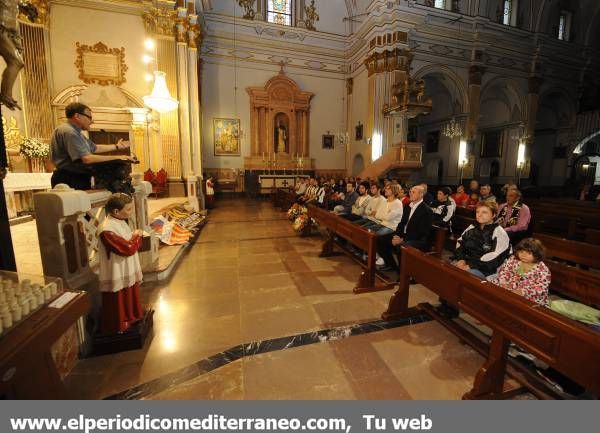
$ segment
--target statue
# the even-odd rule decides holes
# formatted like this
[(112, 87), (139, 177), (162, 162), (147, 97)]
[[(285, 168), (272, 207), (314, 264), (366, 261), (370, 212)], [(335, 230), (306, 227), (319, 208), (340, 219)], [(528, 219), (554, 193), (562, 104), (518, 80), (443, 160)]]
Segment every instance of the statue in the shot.
[(244, 19), (248, 19), (253, 20), (255, 16), (254, 6), (255, 0), (238, 0), (238, 2), (239, 6), (243, 7), (245, 12)]
[(319, 16), (317, 12), (316, 11), (315, 0), (312, 0), (310, 6), (305, 6), (305, 14), (306, 18), (304, 22), (306, 29), (313, 31), (317, 30), (316, 29), (314, 25), (316, 21), (319, 21)]
[(21, 57), (23, 50), (22, 39), (18, 30), (17, 15), (19, 11), (27, 16), (29, 20), (33, 22), (37, 17), (37, 9), (26, 0), (0, 0), (0, 54), (6, 63), (6, 67), (2, 75), (2, 79), (0, 91), (0, 103), (12, 110), (21, 108), (12, 96), (12, 89), (20, 71), (25, 66)]
[(281, 124), (281, 121), (278, 122), (277, 133), (277, 152), (279, 153), (283, 153), (287, 150), (286, 149), (285, 143), (287, 138), (285, 127)]

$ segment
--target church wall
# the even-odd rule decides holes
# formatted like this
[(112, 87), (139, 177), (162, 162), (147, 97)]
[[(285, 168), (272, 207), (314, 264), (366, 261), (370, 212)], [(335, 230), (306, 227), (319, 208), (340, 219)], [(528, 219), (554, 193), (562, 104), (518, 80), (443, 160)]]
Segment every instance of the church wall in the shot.
[[(362, 154), (366, 165), (370, 162), (371, 154), (371, 148), (367, 141), (368, 138), (367, 133), (368, 105), (368, 72), (364, 67), (358, 75), (354, 76), (353, 80), (352, 103), (350, 109), (350, 123), (349, 127), (350, 141), (350, 149), (349, 164), (350, 174), (355, 175), (360, 174), (354, 172), (352, 163), (357, 155)], [(359, 121), (363, 126), (363, 140), (355, 140), (355, 129)]]
[[(346, 22), (343, 21), (343, 17), (347, 16), (347, 9), (345, 0), (316, 0), (315, 3), (320, 20), (314, 23), (317, 31), (332, 33), (343, 35), (348, 34), (349, 26)], [(304, 3), (309, 4), (309, 0)]]
[(92, 9), (87, 9), (55, 4), (52, 8), (52, 13), (50, 23), (50, 41), (53, 84), (52, 89), (54, 95), (68, 87), (79, 84), (84, 84), (78, 77), (78, 71), (74, 64), (76, 57), (76, 42), (92, 46), (101, 41), (110, 48), (125, 48), (125, 62), (128, 68), (126, 75), (126, 81), (121, 87), (140, 97), (150, 92), (149, 84), (143, 78), (148, 69), (142, 61), (144, 53), (144, 40), (146, 36), (141, 16), (122, 13), (115, 13)]
[[(250, 106), (249, 96), (246, 91), (247, 87), (263, 86), (272, 77), (278, 73), (278, 68), (238, 63), (236, 69), (231, 63), (213, 63), (206, 60), (203, 64), (202, 79), (202, 98), (204, 131), (203, 140), (203, 167), (207, 170), (215, 168), (223, 168), (244, 169), (244, 156), (249, 156), (251, 151)], [(291, 68), (285, 72), (292, 79), (297, 82), (301, 89), (315, 94), (311, 102), (311, 107), (309, 131), (310, 137), (310, 157), (315, 159), (315, 168), (321, 170), (329, 170), (344, 169), (344, 148), (336, 141), (334, 150), (322, 150), (322, 135), (328, 132), (334, 134), (343, 127), (343, 100), (345, 89), (345, 83), (343, 79), (320, 77), (299, 72)], [(214, 156), (213, 118), (239, 118), (242, 131), (240, 156)], [(237, 75), (237, 98), (234, 89)]]

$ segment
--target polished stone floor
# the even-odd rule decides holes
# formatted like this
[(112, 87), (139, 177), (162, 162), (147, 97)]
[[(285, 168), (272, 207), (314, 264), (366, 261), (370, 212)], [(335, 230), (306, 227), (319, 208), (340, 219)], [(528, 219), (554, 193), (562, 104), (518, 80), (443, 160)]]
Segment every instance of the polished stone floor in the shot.
[[(182, 261), (170, 281), (157, 285), (143, 285), (144, 301), (156, 310), (153, 338), (144, 349), (81, 360), (66, 380), (72, 398), (228, 399), (459, 399), (472, 385), (473, 377), (484, 359), (434, 321), (385, 325), (378, 320), (393, 292), (353, 295), (352, 290), (361, 268), (345, 256), (318, 258), (321, 240), (318, 236), (299, 238), (283, 215), (267, 201), (247, 201), (239, 199), (218, 201), (196, 243)], [(421, 286), (415, 285), (410, 303), (437, 302), (437, 297)]]

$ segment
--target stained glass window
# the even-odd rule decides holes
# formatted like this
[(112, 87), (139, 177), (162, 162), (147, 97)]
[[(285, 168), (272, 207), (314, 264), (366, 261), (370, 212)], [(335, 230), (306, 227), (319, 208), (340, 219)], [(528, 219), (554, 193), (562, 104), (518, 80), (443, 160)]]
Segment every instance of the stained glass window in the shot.
[(506, 25), (511, 25), (512, 7), (513, 9), (512, 0), (504, 0), (503, 15), (503, 24)]
[(564, 40), (565, 38), (565, 32), (566, 20), (566, 16), (563, 14), (560, 15), (558, 34), (558, 39), (560, 40)]
[(569, 41), (569, 36), (572, 16), (571, 12), (561, 11), (559, 20), (558, 35), (558, 39), (560, 40)]
[(267, 21), (278, 24), (290, 26), (292, 25), (292, 0), (267, 0)]

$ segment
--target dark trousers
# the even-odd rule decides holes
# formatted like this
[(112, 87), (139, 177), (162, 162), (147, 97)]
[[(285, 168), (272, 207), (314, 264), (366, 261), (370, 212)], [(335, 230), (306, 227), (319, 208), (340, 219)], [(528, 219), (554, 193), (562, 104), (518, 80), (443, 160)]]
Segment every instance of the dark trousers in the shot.
[(351, 214), (344, 214), (340, 215), (341, 217), (350, 221), (357, 221), (363, 218), (362, 216), (350, 213)]
[[(396, 234), (392, 232), (391, 234), (383, 235), (377, 237), (377, 252), (384, 261), (386, 266), (399, 270), (399, 266), (394, 259), (394, 255), (397, 256), (400, 250), (400, 245), (396, 246), (392, 245), (392, 239)], [(411, 241), (405, 241), (404, 245), (413, 247), (425, 252), (430, 251), (430, 246), (426, 241), (418, 240), (413, 240)]]
[(58, 184), (68, 184), (71, 188), (81, 190), (87, 190), (91, 189), (91, 179), (92, 175), (91, 172), (87, 173), (79, 172), (75, 172), (57, 168), (53, 173), (51, 179), (51, 184), (52, 188)]

